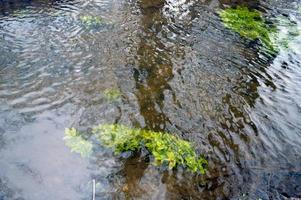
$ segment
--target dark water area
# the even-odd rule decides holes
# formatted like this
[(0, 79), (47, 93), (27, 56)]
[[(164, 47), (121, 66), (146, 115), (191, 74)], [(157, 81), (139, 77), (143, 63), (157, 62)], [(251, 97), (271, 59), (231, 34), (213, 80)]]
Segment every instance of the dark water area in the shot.
[[(92, 199), (92, 180), (96, 180), (96, 199), (301, 199), (301, 35), (288, 42), (288, 48), (281, 48), (274, 56), (264, 53), (256, 41), (250, 42), (225, 27), (218, 14), (219, 10), (236, 5), (242, 5), (262, 11), (266, 19), (272, 22), (279, 15), (293, 22), (301, 34), (301, 1), (283, 1), (179, 0), (110, 0), (40, 1), (30, 0), (18, 1), (0, 0), (0, 200), (23, 199), (35, 200)], [(193, 175), (180, 168), (167, 171), (152, 165), (144, 154), (115, 156), (112, 152), (99, 146), (89, 158), (83, 158), (78, 154), (70, 152), (63, 140), (65, 127), (75, 127), (86, 132), (89, 139), (89, 128), (102, 123), (117, 123), (159, 131), (169, 132), (193, 143), (198, 153), (206, 156), (209, 166), (205, 175)], [(118, 88), (122, 95), (120, 101), (108, 102), (104, 91), (109, 88)], [(101, 17), (103, 23), (88, 27), (80, 18), (87, 15)], [(287, 27), (275, 24), (283, 33), (288, 32)]]

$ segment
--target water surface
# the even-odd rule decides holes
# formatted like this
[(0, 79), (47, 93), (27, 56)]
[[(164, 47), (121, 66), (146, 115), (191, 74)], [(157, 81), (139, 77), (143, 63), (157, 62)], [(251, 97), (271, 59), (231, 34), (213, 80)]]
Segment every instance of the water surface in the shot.
[[(218, 10), (235, 5), (243, 5), (260, 10), (269, 21), (274, 22), (278, 29), (287, 32), (289, 28), (274, 21), (279, 15), (293, 22), (301, 32), (301, 15), (298, 1), (228, 1), (224, 0), (152, 1), (105, 0), (45, 1), (26, 0), (20, 1), (0, 1), (0, 199), (92, 199), (92, 179), (96, 180), (96, 199), (278, 199), (301, 198), (301, 36), (295, 37), (274, 56), (262, 52), (259, 42), (251, 42), (225, 28), (218, 15)], [(78, 154), (70, 152), (63, 140), (65, 127), (74, 127), (89, 133), (90, 128), (101, 123), (119, 123), (159, 131), (167, 131), (195, 144), (198, 153), (206, 155), (209, 165), (207, 175), (193, 175), (181, 169), (168, 171), (152, 166), (145, 154), (114, 156), (110, 151), (98, 146), (89, 158), (83, 158)], [(104, 91), (109, 88), (118, 88), (122, 95), (118, 101), (107, 101)], [(81, 16), (94, 16), (102, 18), (102, 23), (90, 27), (81, 20)], [(88, 133), (86, 138), (93, 140)]]

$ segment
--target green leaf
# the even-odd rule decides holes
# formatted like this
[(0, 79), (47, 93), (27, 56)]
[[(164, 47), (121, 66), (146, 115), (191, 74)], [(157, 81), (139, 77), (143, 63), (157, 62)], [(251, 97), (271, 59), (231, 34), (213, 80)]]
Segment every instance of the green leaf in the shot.
[(76, 130), (75, 128), (66, 128), (65, 131), (65, 135), (63, 139), (65, 142), (66, 146), (68, 146), (71, 150), (71, 152), (75, 152), (81, 154), (82, 157), (88, 157), (92, 152), (92, 145), (90, 142), (83, 139)]

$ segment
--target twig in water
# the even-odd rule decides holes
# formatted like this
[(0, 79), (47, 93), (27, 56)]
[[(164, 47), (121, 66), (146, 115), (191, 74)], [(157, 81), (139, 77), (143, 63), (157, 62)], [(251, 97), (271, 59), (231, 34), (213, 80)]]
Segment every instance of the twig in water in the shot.
[(93, 184), (93, 190), (92, 188), (93, 193), (92, 200), (95, 200), (95, 195), (96, 185), (95, 180), (94, 178), (92, 182)]

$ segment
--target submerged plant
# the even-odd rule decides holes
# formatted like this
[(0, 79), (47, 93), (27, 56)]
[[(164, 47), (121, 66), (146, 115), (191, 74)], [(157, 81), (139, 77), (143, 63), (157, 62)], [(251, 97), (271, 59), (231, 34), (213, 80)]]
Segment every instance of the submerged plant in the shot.
[(102, 19), (100, 17), (88, 15), (82, 15), (84, 16), (80, 16), (80, 18), (79, 18), (82, 23), (87, 26), (97, 26), (101, 24), (102, 23)]
[(93, 131), (97, 136), (104, 146), (111, 148), (118, 154), (122, 152), (129, 151), (137, 151), (143, 148), (145, 148), (153, 155), (154, 159), (154, 164), (159, 165), (166, 163), (170, 169), (174, 168), (179, 165), (187, 167), (190, 171), (195, 172), (205, 173), (204, 165), (208, 162), (202, 157), (198, 156), (193, 148), (190, 143), (168, 133), (157, 132), (135, 128), (130, 128), (126, 126), (122, 125), (114, 124), (106, 124), (104, 125), (100, 125), (93, 129)]
[(276, 42), (279, 47), (288, 48), (289, 48), (289, 43), (294, 40), (296, 39), (296, 37), (300, 36), (301, 30), (299, 26), (298, 28), (298, 25), (286, 17), (280, 16), (282, 17), (277, 17), (277, 30), (278, 30), (277, 34), (277, 38)]
[(17, 10), (13, 11), (12, 15), (16, 17), (21, 18), (28, 16), (31, 14), (29, 10), (26, 9), (22, 10), (24, 9), (20, 10)]
[(230, 29), (240, 34), (241, 36), (251, 40), (259, 39), (268, 49), (273, 50), (274, 50), (274, 47), (273, 42), (270, 35), (276, 31), (272, 28), (268, 27), (264, 20), (263, 21), (262, 15), (259, 11), (255, 10), (250, 10), (246, 7), (238, 7), (236, 8), (228, 8), (223, 10), (219, 13), (222, 20), (225, 26)]
[(63, 139), (64, 139), (66, 146), (68, 146), (71, 150), (71, 152), (75, 152), (81, 154), (82, 157), (86, 157), (90, 155), (92, 152), (92, 144), (88, 141), (83, 139), (76, 130), (75, 128), (66, 128), (65, 131), (65, 135)]
[(109, 88), (104, 91), (105, 98), (109, 101), (114, 101), (118, 100), (121, 96), (121, 90), (120, 92), (119, 88), (115, 88), (117, 87), (113, 88)]

